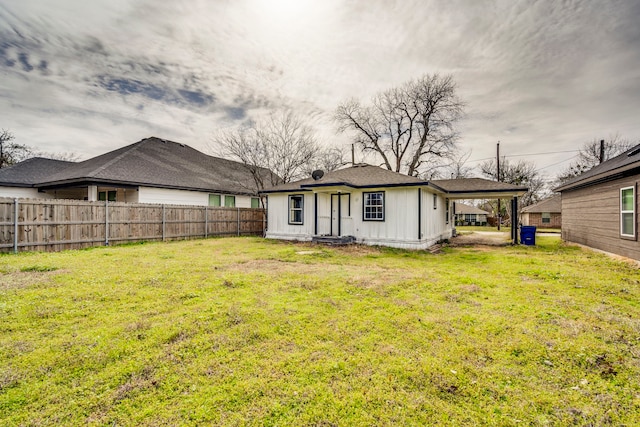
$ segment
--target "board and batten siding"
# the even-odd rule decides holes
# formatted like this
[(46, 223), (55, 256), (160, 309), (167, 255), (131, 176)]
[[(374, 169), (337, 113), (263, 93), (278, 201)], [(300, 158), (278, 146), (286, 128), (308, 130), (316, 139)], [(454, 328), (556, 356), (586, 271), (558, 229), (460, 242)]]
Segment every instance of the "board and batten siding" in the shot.
[[(142, 186), (138, 188), (138, 194), (137, 203), (169, 204), (199, 206), (205, 206), (209, 204), (209, 194), (220, 194), (214, 193), (195, 191), (147, 187)], [(243, 195), (235, 195), (235, 207), (242, 208), (251, 208), (251, 197)], [(223, 198), (226, 195), (233, 195), (226, 193), (221, 193)]]
[[(604, 251), (635, 259), (640, 261), (640, 243), (637, 239), (638, 227), (637, 221), (638, 215), (638, 185), (639, 177), (637, 176), (620, 179), (580, 189), (562, 192), (562, 238), (566, 241), (580, 244)], [(620, 237), (620, 189), (632, 186), (636, 188), (635, 196), (636, 206), (636, 240)]]
[[(440, 194), (435, 195), (437, 203), (435, 210), (433, 204), (433, 193), (424, 188), (420, 190), (415, 187), (390, 188), (386, 187), (346, 191), (341, 188), (342, 200), (341, 218), (342, 222), (341, 236), (353, 235), (357, 242), (372, 245), (380, 245), (411, 249), (423, 249), (433, 245), (439, 240), (451, 237), (452, 227), (446, 221), (446, 199)], [(316, 196), (311, 192), (271, 193), (268, 197), (268, 228), (266, 238), (309, 241), (315, 234)], [(338, 199), (335, 195), (339, 192), (330, 190), (317, 194), (318, 235), (337, 234), (337, 230), (331, 228), (331, 194), (334, 194), (334, 210)], [(363, 204), (364, 192), (384, 191), (385, 221), (371, 221), (363, 219)], [(293, 194), (304, 194), (304, 225), (293, 225), (288, 223), (289, 207), (289, 197)], [(419, 198), (421, 201), (421, 218), (418, 217)], [(417, 221), (421, 221), (420, 228)]]
[[(268, 195), (267, 208), (267, 226), (266, 237), (271, 238), (289, 240), (311, 241), (314, 230), (314, 195), (310, 192), (295, 192), (293, 193), (273, 193)], [(289, 195), (303, 195), (303, 224), (289, 224)]]

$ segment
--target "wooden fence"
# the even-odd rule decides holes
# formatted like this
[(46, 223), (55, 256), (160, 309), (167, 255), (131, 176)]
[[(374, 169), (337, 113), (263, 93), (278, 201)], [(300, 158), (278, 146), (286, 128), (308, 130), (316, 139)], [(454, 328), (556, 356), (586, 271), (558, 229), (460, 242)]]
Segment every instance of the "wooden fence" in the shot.
[(196, 206), (137, 204), (114, 202), (92, 202), (72, 200), (26, 199), (0, 198), (0, 252), (37, 251), (55, 251), (138, 241), (160, 241), (220, 236), (260, 235), (264, 233), (266, 217), (263, 209)]

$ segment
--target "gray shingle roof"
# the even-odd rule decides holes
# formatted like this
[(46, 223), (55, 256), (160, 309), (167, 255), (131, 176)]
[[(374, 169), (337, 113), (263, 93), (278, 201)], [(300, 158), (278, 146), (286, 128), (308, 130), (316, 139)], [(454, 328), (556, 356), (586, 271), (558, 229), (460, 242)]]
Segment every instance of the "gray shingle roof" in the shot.
[(43, 158), (41, 157), (34, 157), (8, 167), (0, 169), (0, 185), (5, 186), (28, 187), (32, 187), (43, 180), (47, 179), (50, 175), (66, 168), (74, 164), (73, 162)]
[(624, 153), (598, 165), (586, 172), (568, 181), (553, 191), (563, 191), (578, 187), (593, 185), (600, 182), (624, 176), (625, 173), (637, 173), (637, 170), (640, 169), (640, 145), (637, 145)]
[(478, 208), (474, 206), (472, 206), (465, 204), (456, 202), (455, 205), (455, 213), (458, 214), (478, 214), (491, 215), (491, 213)]
[(551, 197), (541, 201), (537, 203), (526, 207), (522, 209), (522, 212), (531, 213), (561, 213), (561, 199), (560, 195), (555, 195)]
[(428, 182), (415, 177), (405, 175), (367, 164), (359, 164), (351, 167), (326, 173), (319, 179), (308, 178), (298, 181), (279, 185), (265, 190), (264, 192), (281, 192), (300, 191), (316, 187), (333, 186), (345, 186), (355, 188), (367, 188), (397, 186), (428, 185)]
[[(85, 183), (98, 183), (116, 185), (137, 185), (166, 188), (245, 194), (255, 194), (256, 188), (250, 173), (241, 163), (207, 155), (186, 145), (154, 137), (150, 137), (135, 143), (73, 165), (49, 176), (39, 183), (39, 187), (54, 187)], [(265, 174), (270, 173), (264, 169)]]
[(434, 180), (430, 182), (449, 193), (472, 193), (476, 192), (480, 193), (484, 192), (501, 191), (522, 191), (526, 192), (529, 189), (526, 187), (478, 178), (459, 178), (461, 179)]
[(326, 173), (323, 177), (317, 180), (309, 178), (294, 182), (279, 185), (265, 190), (264, 193), (277, 192), (286, 192), (310, 190), (317, 187), (340, 186), (345, 186), (353, 188), (368, 188), (414, 186), (429, 186), (447, 193), (483, 193), (516, 192), (526, 192), (528, 188), (519, 186), (477, 178), (426, 181), (412, 176), (408, 176), (379, 167), (366, 164), (360, 164), (351, 167)]

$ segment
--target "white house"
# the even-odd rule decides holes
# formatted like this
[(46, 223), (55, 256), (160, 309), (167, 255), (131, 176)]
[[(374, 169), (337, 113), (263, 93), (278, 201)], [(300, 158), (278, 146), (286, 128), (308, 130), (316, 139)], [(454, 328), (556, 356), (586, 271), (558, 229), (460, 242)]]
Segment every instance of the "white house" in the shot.
[(362, 164), (324, 174), (314, 172), (314, 177), (273, 187), (262, 192), (268, 195), (267, 210), (267, 238), (307, 241), (332, 241), (343, 242), (354, 241), (359, 243), (411, 249), (425, 249), (444, 239), (451, 238), (454, 227), (451, 208), (453, 199), (487, 198), (493, 196), (503, 198), (515, 198), (527, 192), (526, 188), (479, 179), (427, 181), (366, 164)]
[[(93, 201), (103, 200), (136, 203), (153, 203), (208, 206), (261, 207), (256, 186), (250, 172), (243, 164), (225, 159), (209, 156), (186, 145), (152, 137), (81, 162), (66, 162), (40, 158), (34, 158), (0, 170), (0, 197), (75, 199)], [(271, 174), (266, 169), (263, 174)]]

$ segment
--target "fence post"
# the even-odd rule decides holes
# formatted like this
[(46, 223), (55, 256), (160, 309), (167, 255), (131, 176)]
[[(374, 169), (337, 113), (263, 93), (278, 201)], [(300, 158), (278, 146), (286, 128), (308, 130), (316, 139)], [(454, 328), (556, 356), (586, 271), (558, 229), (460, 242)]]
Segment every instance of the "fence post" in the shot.
[(237, 207), (237, 236), (240, 236), (240, 209), (241, 208)]
[(165, 225), (166, 221), (165, 214), (165, 206), (163, 203), (162, 208), (162, 241), (165, 241)]
[(208, 236), (208, 206), (205, 206), (205, 231), (204, 235), (206, 239)]
[(18, 199), (14, 197), (14, 236), (13, 249), (14, 253), (18, 253)]
[(109, 214), (108, 205), (108, 200), (105, 200), (105, 246), (109, 246), (109, 223), (108, 218)]

